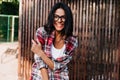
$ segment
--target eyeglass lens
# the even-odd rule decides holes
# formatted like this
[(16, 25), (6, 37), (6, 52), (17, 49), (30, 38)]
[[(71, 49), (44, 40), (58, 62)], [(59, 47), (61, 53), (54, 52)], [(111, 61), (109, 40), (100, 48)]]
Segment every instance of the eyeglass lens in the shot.
[(57, 21), (60, 19), (61, 21), (65, 22), (65, 15), (61, 16), (55, 14), (54, 16), (54, 20)]

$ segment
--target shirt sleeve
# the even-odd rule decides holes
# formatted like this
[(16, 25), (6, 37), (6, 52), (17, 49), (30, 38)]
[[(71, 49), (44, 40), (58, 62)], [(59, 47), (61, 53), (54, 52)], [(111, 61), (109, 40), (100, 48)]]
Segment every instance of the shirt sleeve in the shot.
[(43, 27), (41, 27), (37, 29), (36, 34), (36, 39), (40, 42), (43, 47), (44, 47), (45, 43), (45, 31)]
[(62, 57), (54, 61), (54, 69), (52, 70), (59, 70), (63, 68), (65, 68), (72, 58), (72, 54), (73, 54), (78, 45), (78, 43), (77, 38), (74, 42), (73, 47), (72, 45), (71, 50), (68, 51), (66, 56), (64, 57)]
[(39, 69), (44, 68), (42, 67), (47, 68), (47, 66), (40, 57), (36, 54), (34, 56), (35, 61), (33, 65), (34, 67), (34, 64), (36, 68)]
[(72, 56), (66, 56), (66, 58), (65, 59), (61, 61), (56, 60), (52, 61), (54, 62), (54, 66), (53, 70), (56, 71), (57, 70), (61, 70), (61, 69), (66, 67), (66, 66), (70, 61), (72, 58)]
[[(45, 32), (43, 27), (41, 27), (37, 29), (36, 34), (36, 39), (38, 39), (38, 40), (41, 44), (42, 46), (43, 51), (44, 50), (45, 40), (44, 41), (44, 36)], [(44, 68), (43, 67), (47, 68), (47, 66), (44, 62), (39, 56), (35, 54), (34, 57), (35, 62), (34, 62), (33, 66), (36, 65), (34, 66), (38, 69)]]

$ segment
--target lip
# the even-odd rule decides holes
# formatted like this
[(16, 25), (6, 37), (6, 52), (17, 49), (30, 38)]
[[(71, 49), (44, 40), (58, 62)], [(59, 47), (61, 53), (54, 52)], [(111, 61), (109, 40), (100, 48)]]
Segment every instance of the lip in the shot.
[(57, 25), (58, 28), (62, 28), (64, 26), (62, 25)]
[(57, 30), (59, 30), (63, 29), (64, 25), (60, 23), (55, 23), (54, 26), (55, 26)]

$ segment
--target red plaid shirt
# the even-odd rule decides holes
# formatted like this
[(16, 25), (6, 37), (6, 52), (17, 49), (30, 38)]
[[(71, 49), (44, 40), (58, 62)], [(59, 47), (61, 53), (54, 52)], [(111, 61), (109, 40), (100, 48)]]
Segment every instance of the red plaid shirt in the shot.
[(48, 71), (49, 76), (49, 80), (69, 80), (68, 73), (68, 69), (67, 65), (70, 61), (72, 59), (72, 55), (74, 51), (78, 44), (77, 39), (77, 38), (72, 36), (68, 38), (65, 40), (65, 44), (66, 48), (64, 52), (65, 56), (57, 58), (58, 59), (54, 59), (51, 54), (51, 46), (53, 42), (54, 38), (55, 31), (53, 31), (51, 35), (47, 35), (45, 29), (44, 31), (44, 27), (41, 27), (37, 30), (36, 35), (37, 37), (40, 42), (41, 42), (42, 46), (43, 49), (46, 54), (54, 63), (54, 70), (49, 69), (49, 67), (42, 61), (40, 57), (36, 55), (35, 60), (35, 61), (32, 66), (32, 71), (31, 80), (42, 80), (41, 77), (40, 72), (40, 68), (41, 68), (45, 67)]

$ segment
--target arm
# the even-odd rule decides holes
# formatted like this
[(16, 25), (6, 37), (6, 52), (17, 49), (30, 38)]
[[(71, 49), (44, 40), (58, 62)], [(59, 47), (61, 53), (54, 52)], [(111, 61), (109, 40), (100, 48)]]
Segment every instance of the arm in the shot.
[(65, 56), (63, 60), (52, 61), (51, 59), (47, 57), (43, 51), (40, 52), (42, 53), (38, 53), (38, 54), (41, 58), (48, 66), (51, 70), (58, 70), (65, 67), (70, 61), (72, 58), (72, 56), (71, 55), (67, 55), (66, 58)]
[[(36, 33), (36, 39), (37, 43), (39, 43), (40, 46), (41, 44), (41, 49), (43, 49), (44, 41), (42, 29), (39, 28)], [(48, 74), (47, 70), (43, 65), (40, 69), (42, 78), (42, 80), (48, 80)], [(46, 65), (43, 61), (42, 59), (42, 63), (45, 64), (45, 67)], [(41, 60), (40, 58), (39, 60)]]
[(40, 72), (41, 70), (42, 80), (49, 80), (48, 77), (48, 73), (46, 68), (42, 68), (41, 67)]
[[(47, 57), (47, 55), (44, 53), (44, 51), (42, 50), (41, 45), (39, 42), (36, 43), (33, 39), (32, 42), (33, 44), (32, 44), (31, 50), (33, 53), (37, 54), (38, 58), (36, 59), (36, 61), (38, 63), (38, 62), (41, 62), (42, 63), (41, 61), (43, 60), (43, 62), (44, 62), (52, 69), (54, 68), (54, 64), (53, 61)], [(40, 67), (41, 65), (39, 65)], [(41, 60), (41, 59), (43, 59)], [(37, 44), (38, 43), (38, 44)]]
[[(41, 59), (42, 61), (47, 64), (50, 69), (54, 70), (59, 69), (65, 65), (70, 61), (69, 58), (70, 60), (70, 56), (62, 62), (57, 62), (53, 61), (49, 58), (47, 57), (43, 50), (41, 50), (37, 47), (39, 47), (39, 45), (33, 45), (31, 49), (34, 53), (38, 53), (36, 54), (38, 55), (40, 59), (39, 60)], [(41, 63), (42, 63), (42, 62), (38, 61)], [(41, 66), (40, 64), (39, 66)], [(34, 46), (35, 46), (35, 47), (34, 48)]]
[[(57, 70), (57, 69), (63, 68), (64, 66), (66, 66), (67, 63), (69, 63), (72, 57), (71, 55), (67, 55), (65, 59), (59, 62), (58, 61), (56, 62), (51, 60), (50, 58), (47, 57), (47, 55), (45, 55), (45, 52), (41, 49), (39, 47), (41, 47), (41, 45), (38, 45), (38, 44), (34, 43), (34, 41), (33, 42), (34, 44), (33, 44), (34, 46), (32, 47), (32, 49), (31, 49), (34, 53), (37, 53), (38, 56), (44, 61), (44, 63), (46, 63), (48, 65), (49, 68), (53, 70)], [(75, 49), (75, 47), (71, 48), (71, 50), (69, 51), (69, 54), (72, 54)], [(35, 45), (34, 44), (35, 44)], [(35, 48), (34, 48), (35, 47)]]
[(32, 67), (35, 69), (40, 70), (42, 78), (42, 80), (48, 80), (49, 79), (47, 69), (46, 70), (47, 67), (43, 60), (36, 54), (34, 56), (35, 61)]
[[(48, 77), (48, 73), (46, 67), (46, 65), (42, 59), (36, 54), (34, 56), (36, 67), (36, 69), (39, 69), (41, 73), (42, 79), (43, 80), (48, 80), (49, 78)], [(39, 45), (40, 45), (40, 44), (39, 43)], [(41, 48), (40, 47), (40, 49), (41, 49)]]

